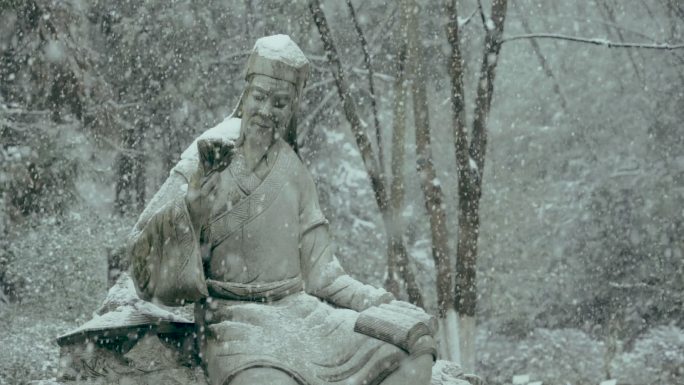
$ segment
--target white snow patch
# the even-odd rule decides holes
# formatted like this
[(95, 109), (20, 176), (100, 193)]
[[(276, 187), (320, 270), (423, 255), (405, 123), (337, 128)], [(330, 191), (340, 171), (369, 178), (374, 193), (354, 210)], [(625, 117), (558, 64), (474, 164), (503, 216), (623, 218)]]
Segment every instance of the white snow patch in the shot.
[(325, 131), (326, 141), (328, 143), (335, 143), (339, 142), (344, 141), (345, 137), (344, 133), (336, 131), (328, 130), (329, 131)]
[(525, 375), (514, 375), (512, 379), (512, 382), (514, 385), (519, 384), (526, 384), (529, 382), (530, 378), (531, 377), (527, 374), (523, 374)]
[(65, 55), (64, 51), (65, 49), (64, 44), (57, 40), (50, 40), (45, 47), (45, 54), (47, 59), (51, 62), (56, 63), (60, 63), (65, 59)]
[(376, 229), (376, 225), (373, 222), (366, 220), (358, 218), (354, 218), (353, 221), (354, 221), (352, 227), (357, 231), (372, 230)]
[(253, 49), (261, 56), (270, 59), (278, 60), (294, 67), (300, 67), (308, 63), (308, 60), (304, 54), (296, 44), (291, 39), (288, 35), (279, 34), (258, 39)]
[(471, 156), (469, 159), (469, 165), (472, 170), (478, 170), (478, 167), (475, 161)]
[(197, 141), (200, 139), (214, 139), (234, 143), (239, 138), (241, 122), (241, 119), (231, 117), (230, 116), (214, 127), (206, 131), (196, 138), (193, 142), (181, 155), (181, 159), (187, 159), (198, 158), (197, 151)]

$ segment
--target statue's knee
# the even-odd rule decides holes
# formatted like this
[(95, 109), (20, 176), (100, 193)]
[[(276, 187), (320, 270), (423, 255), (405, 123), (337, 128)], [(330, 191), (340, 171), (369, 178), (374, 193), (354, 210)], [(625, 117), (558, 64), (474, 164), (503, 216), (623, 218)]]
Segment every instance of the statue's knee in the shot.
[(432, 367), (433, 361), (431, 354), (423, 354), (417, 357), (408, 357), (403, 361), (398, 369), (382, 382), (382, 385), (429, 385), (431, 380)]
[(433, 364), (433, 358), (431, 354), (423, 354), (419, 356), (405, 361), (405, 374), (416, 380), (415, 384), (428, 384), (431, 377), (432, 366)]
[(285, 385), (298, 385), (296, 381), (289, 375), (283, 371), (273, 368), (268, 368), (261, 367), (257, 368), (252, 368), (242, 371), (226, 384), (224, 385), (247, 385), (262, 384)]

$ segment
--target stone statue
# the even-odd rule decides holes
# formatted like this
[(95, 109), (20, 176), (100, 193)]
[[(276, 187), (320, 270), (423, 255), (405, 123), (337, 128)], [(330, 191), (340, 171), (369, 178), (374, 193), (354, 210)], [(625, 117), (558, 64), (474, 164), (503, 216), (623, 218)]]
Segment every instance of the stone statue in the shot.
[(307, 77), (308, 61), (297, 45), (287, 36), (277, 35), (259, 39), (249, 58), (246, 72), (247, 86), (233, 115), (217, 127), (204, 134), (183, 155), (181, 160), (140, 218), (131, 237), (132, 273), (142, 298), (172, 304), (196, 301), (195, 321), (201, 330), (200, 352), (211, 384), (371, 384), (428, 384), (435, 350), (432, 336), (424, 335), (407, 350), (354, 331), (358, 313), (370, 307), (391, 302), (394, 298), (388, 292), (365, 285), (347, 276), (331, 251), (327, 223), (320, 209), (316, 189), (311, 177), (294, 150), (296, 137), (293, 132), (300, 97)]
[[(320, 209), (315, 184), (296, 152), (295, 126), (298, 106), (308, 71), (308, 60), (289, 36), (279, 35), (259, 38), (248, 60), (246, 75), (247, 85), (233, 114), (220, 124), (204, 133), (188, 148), (139, 219), (129, 238), (131, 273), (139, 297), (128, 301), (129, 308), (144, 309), (139, 303), (159, 303), (172, 306), (194, 303), (194, 338), (201, 367), (211, 385), (276, 384), (430, 384), (433, 362), (436, 358), (434, 318), (408, 303), (396, 301), (390, 293), (364, 284), (347, 275), (331, 251), (327, 222)], [(159, 319), (166, 317), (166, 331), (188, 324), (163, 314)], [(117, 334), (110, 331), (106, 341), (114, 341)], [(163, 346), (155, 339), (148, 346)], [(76, 334), (62, 337), (63, 343)]]

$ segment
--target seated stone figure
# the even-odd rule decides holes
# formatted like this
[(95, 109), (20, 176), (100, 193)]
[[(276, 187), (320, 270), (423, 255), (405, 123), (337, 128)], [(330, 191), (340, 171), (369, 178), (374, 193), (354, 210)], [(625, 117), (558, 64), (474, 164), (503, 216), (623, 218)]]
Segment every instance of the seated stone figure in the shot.
[[(410, 341), (399, 341), (381, 330), (376, 334), (358, 325), (359, 314), (373, 307), (394, 310), (398, 315), (413, 314), (420, 320), (422, 310), (394, 299), (390, 293), (361, 283), (347, 275), (331, 251), (327, 222), (320, 209), (315, 184), (296, 152), (294, 130), (299, 102), (308, 73), (308, 59), (288, 36), (277, 35), (259, 39), (248, 60), (246, 75), (247, 85), (233, 114), (222, 123), (201, 135), (184, 153), (166, 181), (141, 215), (130, 237), (131, 272), (139, 295), (145, 300), (171, 305), (194, 302), (200, 359), (211, 385), (269, 384), (429, 384), (435, 354), (434, 330), (420, 334)], [(398, 321), (387, 317), (375, 320), (391, 330)]]

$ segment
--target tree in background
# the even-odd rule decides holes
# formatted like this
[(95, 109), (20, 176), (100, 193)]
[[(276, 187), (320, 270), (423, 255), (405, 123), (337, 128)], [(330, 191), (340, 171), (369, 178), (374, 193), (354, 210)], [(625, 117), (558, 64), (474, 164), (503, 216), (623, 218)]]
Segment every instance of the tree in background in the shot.
[(478, 4), (485, 35), (475, 101), (475, 108), (471, 134), (467, 135), (465, 116), (465, 96), (463, 82), (463, 62), (460, 45), (457, 5), (455, 0), (445, 2), (449, 21), (446, 32), (452, 50), (449, 65), (452, 86), (451, 99), (458, 176), (459, 218), (458, 242), (456, 260), (456, 275), (455, 308), (459, 315), (459, 341), (462, 358), (461, 362), (466, 370), (473, 371), (475, 366), (475, 315), (477, 299), (476, 281), (477, 247), (480, 228), (480, 215), (479, 211), (487, 145), (487, 119), (489, 115), (493, 95), (496, 70), (501, 47), (507, 8), (507, 0), (493, 0), (490, 17), (486, 15), (480, 2)]
[(404, 266), (404, 269), (398, 269), (403, 276), (411, 302), (422, 307), (422, 296), (412, 273), (407, 263), (403, 262), (397, 258), (407, 258), (406, 248), (403, 244), (403, 239), (398, 239), (392, 236), (394, 225), (385, 178), (381, 171), (379, 162), (374, 152), (369, 139), (362, 127), (355, 102), (349, 88), (327, 21), (318, 0), (310, 0), (308, 6), (318, 28), (328, 58), (333, 68), (333, 73), (339, 96), (343, 103), (343, 108), (346, 118), (350, 122), (352, 131), (363, 160), (365, 168), (370, 180), (376, 202), (382, 216), (385, 228), (392, 238), (392, 243), (388, 246), (388, 251), (400, 266)]
[[(402, 21), (406, 32), (402, 35), (407, 39), (408, 75), (412, 79), (411, 90), (415, 132), (416, 154), (416, 169), (423, 195), (425, 208), (429, 218), (432, 255), (436, 269), (436, 282), (438, 314), (440, 325), (441, 354), (443, 358), (460, 362), (456, 321), (454, 311), (452, 284), (453, 276), (450, 261), (445, 200), (440, 180), (437, 175), (432, 151), (429, 106), (427, 91), (428, 79), (428, 69), (417, 21), (421, 13), (418, 4), (414, 1), (404, 1), (402, 5)], [(474, 368), (467, 368), (471, 373)]]
[[(99, 80), (90, 73), (93, 58), (84, 44), (87, 21), (81, 11), (72, 4), (29, 0), (1, 2), (0, 9), (4, 22), (0, 28), (3, 43), (0, 47), (0, 146), (3, 160), (0, 170), (0, 193), (9, 207), (10, 217), (37, 213), (41, 215), (61, 214), (78, 195), (73, 182), (82, 170), (82, 154), (72, 152), (82, 138), (77, 131), (88, 104), (85, 84)], [(66, 114), (74, 118), (65, 122)]]
[[(452, 104), (454, 117), (454, 130), (459, 171), (459, 236), (456, 275), (456, 302), (452, 298), (453, 279), (449, 262), (448, 234), (443, 194), (432, 159), (428, 105), (426, 86), (427, 82), (426, 71), (416, 20), (419, 9), (417, 3), (408, 1), (401, 4), (405, 32), (399, 35), (405, 39), (408, 47), (409, 72), (413, 79), (412, 94), (416, 132), (417, 170), (420, 180), (430, 224), (433, 257), (435, 262), (437, 281), (438, 313), (441, 320), (442, 355), (447, 359), (461, 360), (459, 350), (463, 351), (464, 368), (474, 371), (474, 344), (475, 326), (474, 321), (476, 302), (475, 275), (479, 224), (479, 202), (481, 195), (482, 177), (486, 147), (486, 120), (490, 109), (497, 58), (500, 51), (507, 1), (494, 1), (492, 8), (492, 19), (488, 19), (480, 8), (485, 35), (482, 64), (476, 100), (476, 108), (470, 147), (465, 132), (463, 78), (458, 35), (458, 21), (455, 1), (447, 5), (451, 22), (447, 33), (454, 52), (450, 66), (453, 82)], [(355, 106), (352, 101), (341, 73), (341, 66), (327, 25), (318, 2), (312, 2), (311, 7), (327, 51), (337, 70), (337, 84), (344, 106), (346, 116), (350, 121), (377, 196), (385, 196), (384, 180), (377, 168), (370, 144), (361, 128)], [(454, 310), (459, 312), (461, 319), (461, 339), (458, 339)], [(382, 212), (387, 205), (386, 199), (377, 199)]]

